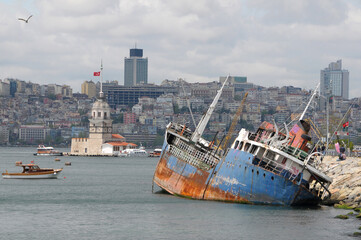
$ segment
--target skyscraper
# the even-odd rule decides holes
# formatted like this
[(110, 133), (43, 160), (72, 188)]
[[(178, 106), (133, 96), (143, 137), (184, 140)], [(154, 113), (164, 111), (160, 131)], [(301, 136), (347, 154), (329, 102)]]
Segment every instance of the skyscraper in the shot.
[(342, 97), (344, 99), (348, 99), (349, 97), (349, 74), (348, 70), (342, 70), (342, 60), (338, 60), (337, 62), (330, 62), (329, 67), (322, 70), (321, 69), (320, 84), (320, 89), (321, 95), (326, 96), (324, 97), (338, 96)]
[(130, 56), (129, 58), (125, 57), (124, 64), (124, 86), (134, 86), (148, 83), (148, 58), (143, 58), (143, 49), (132, 48), (134, 49), (130, 49)]

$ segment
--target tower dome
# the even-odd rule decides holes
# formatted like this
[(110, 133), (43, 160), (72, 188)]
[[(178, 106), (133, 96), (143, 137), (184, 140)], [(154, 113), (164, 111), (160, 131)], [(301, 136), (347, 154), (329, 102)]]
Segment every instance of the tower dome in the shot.
[(91, 116), (93, 120), (97, 120), (110, 119), (110, 107), (107, 102), (106, 102), (102, 99), (97, 99), (96, 102), (94, 102), (92, 109), (92, 116)]

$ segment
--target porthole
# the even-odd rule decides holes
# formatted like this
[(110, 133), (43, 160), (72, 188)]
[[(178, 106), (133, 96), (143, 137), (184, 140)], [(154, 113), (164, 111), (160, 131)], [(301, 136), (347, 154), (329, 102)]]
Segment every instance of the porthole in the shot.
[(264, 173), (263, 175), (265, 179), (266, 175), (266, 174)]
[(257, 171), (257, 175), (259, 175), (259, 171)]
[(271, 180), (274, 180), (274, 177), (272, 175)]
[(254, 171), (254, 169), (252, 169), (252, 174)]

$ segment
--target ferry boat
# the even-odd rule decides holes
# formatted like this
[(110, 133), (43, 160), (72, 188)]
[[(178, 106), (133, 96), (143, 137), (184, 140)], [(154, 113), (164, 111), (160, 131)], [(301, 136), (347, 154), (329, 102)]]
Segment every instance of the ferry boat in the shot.
[(34, 155), (52, 156), (62, 156), (63, 154), (63, 153), (56, 150), (55, 151), (53, 147), (46, 147), (43, 145), (39, 145), (37, 149), (37, 153), (34, 153)]
[(148, 156), (148, 152), (144, 149), (142, 148), (138, 148), (140, 149), (127, 149), (123, 151), (126, 155), (127, 153), (127, 156)]
[(57, 177), (63, 169), (42, 168), (41, 169), (38, 165), (32, 164), (25, 164), (20, 166), (24, 169), (21, 173), (7, 173), (9, 172), (2, 173), (2, 177), (5, 179), (52, 179), (57, 178)]
[(153, 149), (155, 150), (149, 153), (149, 157), (160, 157), (162, 150), (163, 149)]
[(277, 125), (266, 122), (263, 122), (256, 132), (251, 132), (245, 129), (241, 129), (237, 137), (229, 149), (222, 149), (201, 137), (205, 128), (221, 94), (222, 90), (228, 79), (227, 78), (206, 113), (196, 127), (195, 131), (191, 131), (186, 125), (172, 122), (167, 125), (161, 156), (154, 173), (153, 182), (160, 187), (171, 194), (188, 198), (196, 199), (258, 204), (285, 205), (291, 206), (298, 205), (315, 205), (332, 196), (327, 187), (332, 183), (332, 179), (324, 174), (318, 167), (320, 160), (316, 157), (321, 154), (316, 152), (312, 153), (312, 148), (309, 143), (311, 139), (309, 135), (310, 125), (303, 118), (304, 114), (313, 98), (315, 91), (298, 122), (288, 131), (286, 124), (284, 132), (279, 131)]

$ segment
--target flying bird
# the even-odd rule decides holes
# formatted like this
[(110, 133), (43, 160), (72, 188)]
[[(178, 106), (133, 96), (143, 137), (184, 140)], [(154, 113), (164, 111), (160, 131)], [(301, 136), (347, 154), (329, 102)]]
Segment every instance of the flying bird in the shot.
[(19, 18), (17, 19), (23, 21), (27, 23), (28, 23), (29, 19), (34, 15), (30, 15), (27, 19)]

